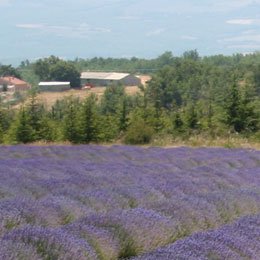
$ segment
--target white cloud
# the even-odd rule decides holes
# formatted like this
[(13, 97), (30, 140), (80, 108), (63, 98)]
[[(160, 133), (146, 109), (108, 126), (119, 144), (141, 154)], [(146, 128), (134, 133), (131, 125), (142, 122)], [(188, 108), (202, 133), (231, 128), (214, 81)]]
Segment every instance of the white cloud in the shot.
[(247, 25), (260, 24), (260, 19), (230, 19), (232, 20), (227, 20), (226, 22), (227, 24), (242, 25)]
[(160, 28), (156, 29), (152, 31), (146, 33), (146, 36), (149, 37), (156, 36), (161, 34), (165, 32), (165, 28)]
[(10, 0), (0, 0), (0, 6), (5, 6), (10, 4)]
[(251, 29), (252, 30), (247, 30), (242, 32), (243, 35), (248, 35), (257, 34), (257, 30)]
[(239, 50), (240, 49), (246, 51), (252, 51), (259, 50), (260, 48), (260, 35), (259, 31), (258, 33), (254, 30), (249, 30), (241, 33), (240, 35), (219, 40), (218, 42), (221, 44), (224, 44), (225, 48), (230, 49), (235, 49)]
[(121, 20), (137, 20), (141, 19), (137, 16), (125, 15), (127, 16), (118, 16), (117, 18)]
[(192, 40), (196, 40), (199, 38), (189, 35), (183, 35), (182, 34), (181, 39), (185, 40), (194, 41)]
[(251, 42), (249, 43), (255, 42), (260, 43), (260, 34), (243, 34), (238, 36), (222, 39), (223, 40), (219, 40), (219, 42), (245, 42), (243, 43), (247, 42)]
[(78, 25), (70, 26), (51, 25), (41, 24), (36, 24), (30, 23), (32, 24), (16, 24), (16, 27), (19, 28), (24, 29), (31, 30), (47, 34), (54, 34), (59, 37), (82, 38), (88, 37), (90, 34), (97, 33), (107, 33), (111, 32), (111, 30), (106, 28), (98, 27), (91, 27), (90, 25), (83, 23)]
[(162, 0), (152, 3), (151, 0), (140, 0), (138, 1), (129, 1), (129, 6), (124, 10), (129, 14), (135, 14), (142, 15), (151, 13), (170, 14), (188, 15), (200, 13), (215, 13), (230, 12), (237, 11), (241, 9), (246, 8), (252, 5), (260, 5), (260, 0), (210, 0), (198, 1), (186, 0), (180, 1), (174, 0)]
[(223, 0), (218, 0), (220, 1), (215, 1), (212, 3), (212, 7), (217, 11), (232, 11), (232, 10), (244, 8), (251, 5), (256, 4), (254, 5), (258, 5), (260, 4), (260, 0), (227, 0), (229, 1)]
[(226, 48), (233, 49), (245, 49), (249, 50), (247, 49), (254, 50), (259, 50), (260, 48), (260, 44), (239, 44), (235, 45), (231, 45)]
[(42, 24), (17, 24), (16, 26), (17, 28), (30, 29), (37, 29), (44, 28), (44, 25)]

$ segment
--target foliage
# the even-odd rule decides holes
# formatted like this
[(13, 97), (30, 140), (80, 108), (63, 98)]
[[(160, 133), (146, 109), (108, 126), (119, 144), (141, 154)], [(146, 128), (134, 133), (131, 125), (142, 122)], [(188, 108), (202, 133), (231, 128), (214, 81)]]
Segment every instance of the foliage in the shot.
[(68, 106), (66, 109), (64, 118), (63, 123), (64, 124), (63, 128), (63, 132), (64, 140), (67, 140), (73, 143), (75, 143), (79, 142), (79, 138), (78, 121), (78, 115), (77, 111), (78, 111), (77, 101), (70, 98)]
[(82, 106), (80, 121), (80, 127), (82, 139), (80, 140), (84, 143), (88, 143), (92, 142), (97, 141), (98, 132), (98, 128), (97, 123), (98, 125), (98, 119), (96, 105), (96, 98), (93, 94), (91, 96), (87, 98)]
[(154, 132), (152, 127), (148, 125), (147, 124), (145, 121), (139, 118), (134, 118), (136, 119), (133, 119), (128, 128), (126, 132), (125, 139), (125, 143), (130, 144), (146, 144), (150, 142), (152, 138)]
[(29, 143), (35, 141), (35, 130), (30, 125), (30, 119), (27, 113), (26, 112), (25, 108), (21, 108), (19, 112), (16, 117), (16, 119), (11, 125), (9, 130), (8, 139), (9, 137), (11, 144), (12, 142), (19, 143)]
[[(54, 56), (39, 60), (34, 63), (25, 60), (18, 68), (22, 75), (26, 75), (33, 80), (33, 76), (28, 72), (33, 70), (41, 80), (69, 80), (75, 86), (79, 86), (79, 72), (86, 69), (109, 70), (113, 68), (130, 72), (136, 71), (153, 73), (152, 78), (145, 86), (140, 86), (140, 92), (132, 96), (126, 95), (124, 87), (119, 85), (108, 86), (101, 98), (90, 98), (84, 101), (78, 100), (70, 101), (66, 98), (55, 103), (49, 111), (34, 98), (27, 103), (24, 112), (33, 131), (35, 141), (46, 141), (45, 139), (56, 141), (68, 141), (73, 143), (110, 142), (120, 140), (137, 139), (133, 143), (145, 143), (152, 139), (154, 134), (163, 138), (169, 134), (175, 138), (188, 139), (194, 135), (201, 134), (210, 138), (227, 137), (231, 134), (238, 134), (242, 137), (252, 138), (259, 135), (260, 127), (260, 112), (259, 79), (260, 53), (255, 53), (248, 55), (239, 55), (227, 56), (219, 55), (208, 57), (200, 57), (196, 50), (186, 51), (181, 57), (176, 57), (169, 51), (164, 53), (155, 59), (149, 60), (134, 58), (130, 59), (94, 58), (89, 60), (77, 59), (73, 61), (64, 61)], [(17, 112), (13, 111), (4, 117), (4, 131), (2, 135), (5, 139), (6, 134), (17, 117)], [(8, 140), (12, 142), (10, 134)], [(142, 132), (143, 128), (147, 133)], [(6, 103), (3, 107), (7, 107)]]
[(0, 77), (11, 76), (19, 78), (21, 78), (21, 74), (19, 72), (16, 68), (12, 67), (12, 65), (1, 65), (0, 63)]
[(80, 74), (73, 64), (69, 62), (62, 60), (57, 57), (53, 56), (48, 57), (50, 58), (41, 59), (37, 61), (36, 62), (33, 66), (34, 71), (37, 76), (38, 76), (40, 80), (45, 81), (66, 81), (70, 82), (72, 88), (73, 87), (80, 87)]

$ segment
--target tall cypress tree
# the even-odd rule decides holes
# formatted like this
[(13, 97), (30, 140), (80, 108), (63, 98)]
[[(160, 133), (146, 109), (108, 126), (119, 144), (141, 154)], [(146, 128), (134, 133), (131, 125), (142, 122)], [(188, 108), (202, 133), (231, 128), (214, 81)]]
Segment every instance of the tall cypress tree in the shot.
[(228, 92), (228, 95), (226, 99), (226, 115), (227, 113), (226, 119), (226, 123), (231, 127), (237, 132), (241, 132), (244, 128), (244, 123), (243, 113), (242, 109), (243, 109), (241, 102), (241, 98), (237, 84), (234, 83), (231, 87)]
[(97, 141), (98, 132), (97, 123), (97, 116), (96, 103), (96, 99), (95, 95), (90, 95), (85, 101), (82, 108), (81, 121), (81, 130), (82, 142), (87, 143), (91, 142), (92, 141)]
[(27, 143), (35, 141), (34, 136), (35, 136), (33, 128), (30, 126), (30, 122), (28, 118), (28, 114), (26, 112), (24, 108), (22, 108), (19, 113), (18, 116), (17, 120), (12, 127), (14, 134), (13, 138), (14, 138), (16, 142), (21, 143)]
[(259, 115), (257, 115), (254, 102), (252, 102), (254, 98), (250, 94), (248, 89), (245, 89), (244, 93), (242, 94), (237, 85), (233, 84), (230, 89), (226, 101), (226, 112), (227, 114), (226, 123), (231, 127), (237, 132), (239, 133), (243, 131), (250, 131), (250, 132), (259, 130), (258, 129)]
[(67, 107), (63, 123), (63, 131), (64, 139), (69, 141), (73, 143), (77, 143), (80, 141), (79, 138), (79, 131), (77, 125), (77, 118), (78, 120), (77, 112), (77, 108), (74, 100), (70, 99), (72, 100), (69, 100), (68, 107)]
[(41, 138), (40, 131), (41, 133), (42, 124), (42, 120), (44, 112), (44, 108), (43, 105), (38, 103), (36, 97), (36, 93), (34, 92), (32, 92), (30, 97), (30, 101), (28, 105), (27, 106), (26, 110), (29, 123), (34, 132), (34, 139), (36, 140), (40, 140)]
[(126, 96), (123, 96), (121, 101), (118, 107), (117, 114), (118, 114), (119, 126), (119, 130), (121, 131), (125, 131), (127, 129), (128, 123), (128, 115), (127, 100)]

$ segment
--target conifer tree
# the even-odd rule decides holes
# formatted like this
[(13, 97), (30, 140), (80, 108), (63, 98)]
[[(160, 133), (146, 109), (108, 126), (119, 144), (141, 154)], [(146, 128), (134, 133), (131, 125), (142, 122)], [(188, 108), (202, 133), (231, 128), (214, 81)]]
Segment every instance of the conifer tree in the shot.
[(69, 141), (73, 143), (77, 143), (80, 141), (79, 138), (79, 132), (77, 123), (78, 117), (77, 112), (77, 108), (74, 100), (70, 99), (66, 111), (63, 123), (63, 131), (64, 139)]
[(90, 95), (85, 101), (82, 108), (80, 127), (81, 129), (81, 139), (83, 143), (88, 143), (92, 141), (97, 141), (98, 132), (97, 123), (97, 114), (96, 103), (96, 99), (95, 95)]
[(249, 91), (248, 87), (245, 88), (244, 93), (238, 88), (237, 84), (233, 84), (229, 90), (228, 95), (226, 101), (226, 111), (227, 115), (226, 118), (226, 122), (229, 126), (233, 128), (233, 130), (239, 133), (243, 131), (253, 132), (258, 130), (259, 115), (257, 115), (255, 105), (252, 101), (253, 98)]
[(44, 113), (44, 109), (43, 105), (38, 102), (36, 98), (36, 93), (34, 92), (32, 92), (30, 97), (30, 101), (26, 108), (27, 118), (28, 116), (28, 121), (30, 125), (34, 132), (34, 139), (36, 140), (40, 140), (41, 138), (40, 134), (42, 126), (41, 121), (42, 123), (42, 118)]
[(11, 125), (11, 141), (14, 141), (18, 143), (27, 143), (35, 141), (35, 134), (33, 129), (30, 125), (30, 122), (27, 114), (24, 108), (22, 108), (19, 112), (17, 116), (17, 120)]
[(128, 115), (127, 102), (127, 98), (124, 96), (121, 101), (118, 107), (117, 114), (118, 114), (119, 126), (119, 130), (121, 131), (125, 131), (127, 129), (128, 123)]
[(198, 127), (198, 117), (196, 109), (195, 104), (190, 104), (187, 109), (186, 112), (186, 123), (188, 128), (193, 129), (197, 129)]

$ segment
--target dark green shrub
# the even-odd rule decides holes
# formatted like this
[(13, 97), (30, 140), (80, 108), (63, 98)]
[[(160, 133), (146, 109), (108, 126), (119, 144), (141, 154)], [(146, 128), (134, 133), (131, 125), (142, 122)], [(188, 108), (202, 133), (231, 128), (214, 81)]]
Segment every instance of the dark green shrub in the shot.
[(150, 142), (154, 133), (154, 131), (152, 127), (146, 124), (143, 120), (139, 119), (136, 119), (138, 120), (132, 122), (128, 128), (128, 129), (125, 136), (124, 142), (127, 144), (146, 144)]

